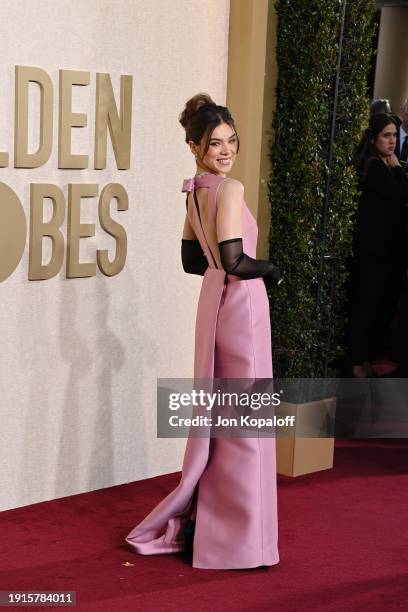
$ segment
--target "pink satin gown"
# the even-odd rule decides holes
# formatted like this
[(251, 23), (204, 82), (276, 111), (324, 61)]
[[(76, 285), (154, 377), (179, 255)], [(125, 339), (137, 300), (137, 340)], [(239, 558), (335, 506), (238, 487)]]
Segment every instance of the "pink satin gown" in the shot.
[[(173, 553), (184, 549), (183, 526), (191, 516), (196, 522), (193, 549), (193, 567), (211, 569), (235, 569), (274, 565), (279, 561), (278, 548), (275, 439), (270, 437), (232, 438), (188, 438), (180, 483), (151, 513), (128, 534), (126, 541), (136, 553), (145, 554)], [(194, 378), (272, 378), (271, 340), (269, 306), (263, 278), (242, 280), (216, 267), (203, 231), (197, 210), (193, 207), (196, 220), (197, 236), (209, 263), (203, 279), (196, 319)], [(208, 202), (215, 227), (217, 210), (216, 197), (218, 188), (224, 178), (214, 174), (205, 174), (184, 181), (182, 191), (189, 192), (196, 188), (208, 188)], [(255, 258), (258, 229), (255, 219), (245, 204), (243, 216), (243, 247), (246, 254)]]

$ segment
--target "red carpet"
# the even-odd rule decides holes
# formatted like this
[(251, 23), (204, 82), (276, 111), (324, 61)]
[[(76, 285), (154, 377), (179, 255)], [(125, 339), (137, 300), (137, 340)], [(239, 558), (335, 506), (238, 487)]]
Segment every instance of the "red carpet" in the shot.
[[(287, 612), (304, 610), (374, 612), (407, 609), (408, 591), (408, 441), (342, 441), (337, 444), (334, 470), (294, 479), (280, 477), (279, 482), (279, 526), (281, 563), (273, 568), (223, 571), (192, 569), (181, 555), (146, 557), (135, 555), (122, 544), (125, 534), (178, 482), (179, 474), (174, 474), (3, 512), (1, 516), (0, 590), (77, 590), (77, 611), (188, 611), (192, 610), (265, 611)], [(33, 610), (47, 609), (36, 606)]]

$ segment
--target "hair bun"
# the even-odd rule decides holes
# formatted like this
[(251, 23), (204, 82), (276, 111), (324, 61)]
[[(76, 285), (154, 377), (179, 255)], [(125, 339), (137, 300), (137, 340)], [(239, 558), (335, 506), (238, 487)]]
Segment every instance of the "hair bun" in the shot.
[(212, 99), (208, 94), (204, 93), (199, 93), (194, 96), (187, 101), (184, 109), (180, 115), (179, 120), (182, 126), (186, 128), (188, 123), (193, 115), (204, 106), (216, 106), (215, 102)]

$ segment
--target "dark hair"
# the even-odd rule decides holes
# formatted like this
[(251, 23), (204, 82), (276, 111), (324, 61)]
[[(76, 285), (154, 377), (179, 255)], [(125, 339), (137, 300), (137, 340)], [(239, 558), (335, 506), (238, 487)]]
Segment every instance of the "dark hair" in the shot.
[(384, 113), (377, 113), (370, 117), (368, 128), (364, 132), (353, 159), (353, 163), (356, 169), (358, 175), (362, 180), (365, 176), (370, 159), (376, 158), (379, 159), (379, 154), (377, 149), (372, 142), (385, 127), (390, 124), (397, 126), (395, 119), (391, 115)]
[(379, 113), (384, 114), (390, 113), (391, 109), (390, 104), (388, 99), (375, 99), (371, 101), (370, 108), (369, 107), (370, 112), (370, 116), (372, 116)]
[(203, 135), (207, 133), (207, 138), (204, 153), (207, 153), (212, 133), (216, 127), (222, 123), (226, 123), (235, 131), (237, 139), (237, 153), (239, 149), (239, 138), (234, 121), (227, 107), (217, 105), (207, 93), (199, 93), (187, 101), (184, 109), (178, 118), (186, 133), (185, 142), (192, 141), (196, 144), (200, 144)]

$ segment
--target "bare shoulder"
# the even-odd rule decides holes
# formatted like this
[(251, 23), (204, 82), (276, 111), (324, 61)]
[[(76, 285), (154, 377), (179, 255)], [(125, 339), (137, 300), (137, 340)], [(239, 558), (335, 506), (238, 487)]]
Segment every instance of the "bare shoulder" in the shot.
[(217, 201), (220, 205), (225, 202), (235, 201), (236, 203), (237, 199), (241, 202), (243, 197), (244, 191), (244, 187), (242, 183), (238, 180), (233, 178), (225, 178), (220, 185), (218, 190), (217, 197)]
[(217, 199), (217, 237), (219, 242), (225, 240), (242, 236), (242, 231), (244, 199), (244, 188), (241, 182), (232, 178), (225, 178), (221, 184), (219, 196)]

